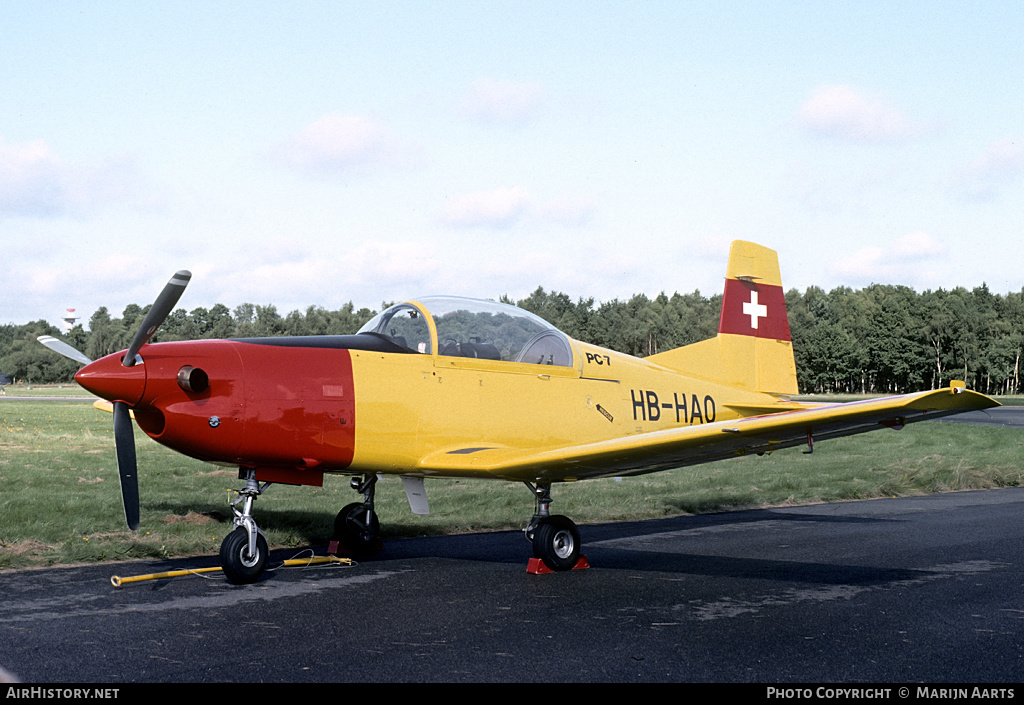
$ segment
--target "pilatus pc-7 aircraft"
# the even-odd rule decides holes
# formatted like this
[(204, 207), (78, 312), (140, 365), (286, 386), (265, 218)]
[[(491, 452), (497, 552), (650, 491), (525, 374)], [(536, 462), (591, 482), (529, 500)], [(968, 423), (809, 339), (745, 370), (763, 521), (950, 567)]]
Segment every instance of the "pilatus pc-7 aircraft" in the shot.
[(238, 467), (244, 484), (234, 505), (234, 527), (221, 546), (221, 562), (228, 579), (240, 583), (256, 581), (266, 566), (268, 546), (252, 515), (253, 502), (270, 483), (321, 486), (325, 472), (348, 475), (362, 500), (342, 508), (335, 521), (335, 539), (352, 552), (364, 551), (376, 543), (380, 527), (374, 508), (375, 482), (385, 474), (401, 476), (413, 511), (426, 513), (425, 478), (473, 478), (523, 482), (534, 496), (537, 507), (525, 530), (536, 558), (552, 571), (573, 569), (580, 558), (580, 535), (572, 520), (549, 512), (554, 484), (600, 477), (634, 475), (779, 449), (999, 405), (955, 382), (947, 389), (840, 404), (808, 404), (789, 400), (797, 391), (794, 358), (776, 252), (749, 242), (732, 243), (717, 337), (641, 359), (571, 339), (538, 317), (507, 304), (448, 297), (424, 298), (388, 307), (354, 335), (185, 341), (147, 344), (191, 279), (189, 272), (177, 272), (156, 300), (128, 349), (92, 362), (60, 341), (43, 337), (44, 344), (86, 364), (74, 377), (83, 387), (112, 403), (119, 473), (128, 526), (138, 527), (139, 507), (132, 419), (158, 443), (200, 460)]

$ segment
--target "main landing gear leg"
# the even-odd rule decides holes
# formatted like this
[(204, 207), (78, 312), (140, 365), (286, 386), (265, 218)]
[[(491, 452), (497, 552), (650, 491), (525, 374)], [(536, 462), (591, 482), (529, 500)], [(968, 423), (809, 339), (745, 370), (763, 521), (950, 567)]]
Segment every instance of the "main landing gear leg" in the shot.
[[(246, 584), (255, 582), (266, 568), (268, 553), (268, 543), (252, 517), (252, 506), (254, 501), (270, 483), (264, 483), (262, 488), (255, 479), (255, 469), (241, 469), (240, 474), (246, 481), (245, 488), (236, 492), (239, 496), (231, 505), (235, 515), (233, 531), (222, 542), (220, 553), (222, 569), (229, 580), (236, 584)], [(242, 510), (237, 508), (241, 502)]]
[[(550, 483), (539, 483), (535, 486), (529, 483), (525, 483), (534, 495), (536, 500), (536, 511), (524, 533), (533, 546), (534, 559), (530, 561), (529, 572), (564, 571), (588, 566), (585, 557), (581, 558), (580, 552), (581, 544), (579, 532), (575, 524), (565, 516), (550, 514)], [(548, 570), (541, 569), (541, 564)]]
[(331, 544), (333, 553), (337, 543), (354, 555), (366, 554), (377, 548), (380, 532), (379, 521), (374, 508), (375, 485), (378, 479), (376, 474), (369, 474), (362, 477), (352, 477), (351, 488), (363, 494), (365, 500), (347, 505), (337, 515), (334, 525), (334, 534)]

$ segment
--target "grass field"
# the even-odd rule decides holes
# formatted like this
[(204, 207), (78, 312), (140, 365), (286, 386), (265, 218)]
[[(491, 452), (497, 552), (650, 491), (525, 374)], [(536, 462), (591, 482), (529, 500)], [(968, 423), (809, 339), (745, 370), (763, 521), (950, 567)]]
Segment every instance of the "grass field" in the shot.
[(13, 397), (84, 397), (95, 398), (95, 396), (75, 383), (65, 385), (11, 385), (2, 387), (3, 395)]
[[(83, 401), (0, 401), (0, 569), (127, 559), (216, 554), (231, 525), (230, 501), (241, 484), (234, 471), (194, 461), (164, 448), (137, 431), (142, 521), (137, 533), (125, 529), (117, 476), (111, 417)], [(836, 501), (1021, 485), (1024, 434), (1021, 430), (930, 422), (817, 444), (813, 455), (794, 449), (633, 478), (601, 480), (555, 486), (553, 511), (569, 515), (580, 524), (649, 518), (751, 507)], [(437, 480), (426, 483), (432, 514), (418, 517), (410, 513), (399, 479), (386, 478), (378, 484), (377, 505), (385, 538), (521, 528), (533, 512), (533, 499), (525, 487), (517, 483)], [(255, 516), (272, 547), (324, 548), (330, 537), (334, 516), (342, 506), (360, 497), (348, 488), (348, 477), (327, 476), (323, 488), (271, 486), (255, 505)]]

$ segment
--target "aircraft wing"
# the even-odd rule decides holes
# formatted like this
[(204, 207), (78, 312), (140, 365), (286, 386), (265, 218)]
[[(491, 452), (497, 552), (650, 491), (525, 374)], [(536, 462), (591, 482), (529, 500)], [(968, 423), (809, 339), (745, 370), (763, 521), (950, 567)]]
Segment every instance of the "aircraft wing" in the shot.
[(425, 474), (502, 477), (510, 480), (555, 482), (605, 476), (620, 476), (640, 474), (807, 444), (814, 441), (852, 435), (886, 427), (899, 429), (907, 423), (935, 419), (954, 414), (999, 406), (998, 402), (982, 394), (954, 387), (946, 389), (846, 403), (808, 405), (804, 408), (714, 423), (680, 427), (603, 441), (543, 449), (521, 449), (483, 443), (443, 450), (422, 459), (421, 469)]

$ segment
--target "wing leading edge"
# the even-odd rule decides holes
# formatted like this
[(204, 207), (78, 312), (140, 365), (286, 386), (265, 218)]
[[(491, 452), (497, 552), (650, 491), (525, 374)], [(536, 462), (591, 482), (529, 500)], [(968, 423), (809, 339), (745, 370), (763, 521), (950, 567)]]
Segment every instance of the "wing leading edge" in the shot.
[(999, 402), (979, 393), (952, 386), (946, 389), (848, 403), (809, 405), (805, 408), (703, 425), (682, 427), (596, 442), (545, 449), (521, 449), (483, 443), (471, 448), (452, 448), (429, 455), (420, 462), (420, 471), (427, 475), (488, 476), (520, 481), (570, 481), (604, 476), (635, 475), (808, 444), (814, 441), (853, 435), (883, 428), (900, 428), (907, 423), (935, 419), (954, 414), (999, 406)]

